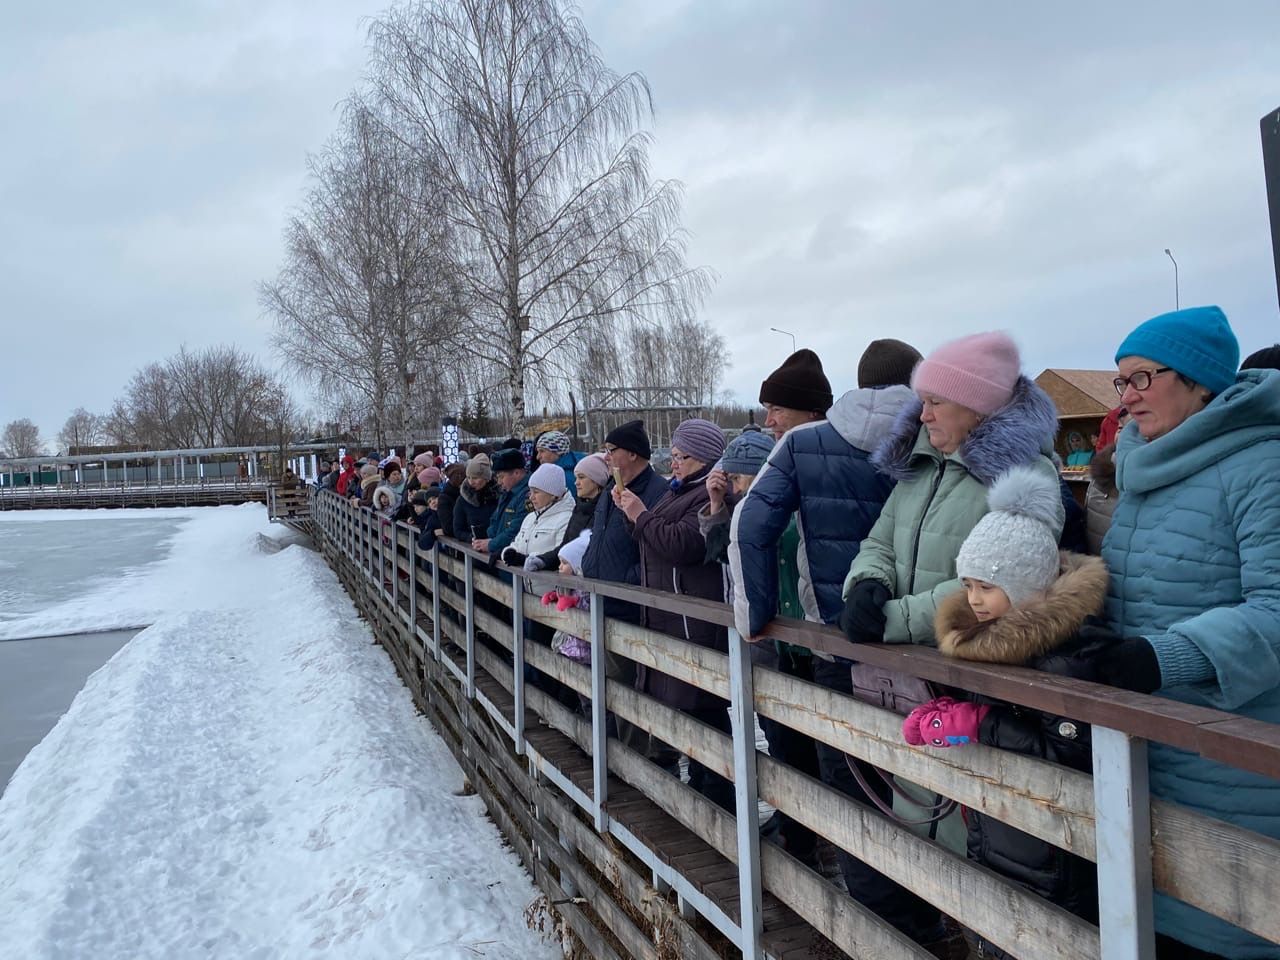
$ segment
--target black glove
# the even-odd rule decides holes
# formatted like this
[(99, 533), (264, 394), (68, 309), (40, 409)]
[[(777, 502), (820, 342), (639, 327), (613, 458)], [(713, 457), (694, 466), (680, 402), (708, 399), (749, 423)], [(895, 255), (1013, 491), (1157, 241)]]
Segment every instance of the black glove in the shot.
[(1162, 678), (1157, 656), (1151, 643), (1144, 637), (1125, 638), (1103, 650), (1096, 658), (1097, 682), (1140, 693), (1152, 693), (1162, 686)]
[(850, 591), (839, 619), (839, 626), (852, 643), (882, 643), (886, 620), (884, 606), (891, 597), (890, 591), (879, 581), (872, 579), (864, 579), (855, 584)]
[(525, 561), (528, 557), (512, 548), (507, 546), (502, 553), (501, 558), (502, 562), (510, 566), (519, 567), (523, 567)]

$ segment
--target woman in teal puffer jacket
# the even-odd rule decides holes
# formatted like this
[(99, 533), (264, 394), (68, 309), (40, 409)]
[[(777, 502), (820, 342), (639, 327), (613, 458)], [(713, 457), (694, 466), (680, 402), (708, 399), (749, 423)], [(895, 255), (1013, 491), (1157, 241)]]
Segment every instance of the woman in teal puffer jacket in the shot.
[[(1106, 656), (1100, 673), (1114, 685), (1280, 723), (1280, 372), (1255, 370), (1236, 373), (1239, 346), (1220, 308), (1204, 306), (1159, 316), (1137, 327), (1117, 351), (1117, 386), (1133, 419), (1118, 438), (1115, 460), (1119, 499), (1101, 553), (1112, 574), (1106, 612), (1112, 629), (1127, 639)], [(1280, 782), (1226, 766), (1153, 742), (1148, 750), (1152, 794), (1271, 837), (1280, 837)], [(1187, 947), (1225, 958), (1280, 958), (1280, 948), (1171, 898), (1157, 895), (1155, 912), (1161, 957), (1188, 957)]]

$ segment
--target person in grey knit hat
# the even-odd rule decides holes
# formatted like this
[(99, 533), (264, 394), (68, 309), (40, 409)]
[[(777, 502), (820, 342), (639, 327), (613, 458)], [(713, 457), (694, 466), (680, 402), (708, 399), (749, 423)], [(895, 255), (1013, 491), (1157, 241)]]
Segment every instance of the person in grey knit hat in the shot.
[(774, 446), (772, 439), (761, 432), (755, 431), (745, 431), (727, 444), (720, 465), (725, 474), (754, 477), (764, 465)]
[(994, 617), (1039, 595), (1057, 578), (1059, 570), (1059, 549), (1054, 527), (1060, 506), (1060, 490), (1048, 476), (1026, 467), (1017, 467), (1008, 471), (994, 482), (988, 493), (989, 512), (978, 521), (962, 544), (956, 560), (956, 572), (970, 590), (986, 585), (997, 589), (983, 591), (994, 609), (977, 613), (980, 620)]

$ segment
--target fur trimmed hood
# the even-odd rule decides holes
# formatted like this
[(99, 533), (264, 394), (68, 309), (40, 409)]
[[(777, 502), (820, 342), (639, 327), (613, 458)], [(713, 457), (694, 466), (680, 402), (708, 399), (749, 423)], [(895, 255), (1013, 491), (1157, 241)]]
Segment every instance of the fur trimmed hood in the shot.
[(1060, 555), (1062, 573), (1042, 597), (1010, 610), (1006, 615), (993, 621), (979, 622), (971, 611), (964, 590), (953, 592), (939, 604), (935, 622), (938, 649), (945, 655), (967, 660), (1018, 665), (1048, 654), (1078, 633), (1088, 618), (1102, 612), (1109, 580), (1108, 570), (1101, 559), (1063, 551)]
[[(989, 485), (999, 476), (1013, 467), (1031, 463), (1039, 456), (1049, 454), (1058, 428), (1056, 408), (1047, 394), (1026, 376), (1019, 376), (1009, 402), (977, 425), (961, 445), (956, 455), (972, 475), (985, 485)], [(924, 403), (916, 396), (900, 410), (888, 437), (877, 448), (871, 458), (873, 464), (883, 473), (897, 481), (909, 479), (918, 469), (917, 459), (921, 454), (941, 459), (943, 455), (930, 446), (922, 436), (923, 427), (919, 419)]]

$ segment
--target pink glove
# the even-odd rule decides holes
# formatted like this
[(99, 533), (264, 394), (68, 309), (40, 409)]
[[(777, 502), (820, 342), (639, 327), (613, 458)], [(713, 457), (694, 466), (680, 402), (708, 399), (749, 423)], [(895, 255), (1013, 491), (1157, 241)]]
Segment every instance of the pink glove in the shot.
[(549, 606), (556, 603), (560, 598), (556, 591), (552, 590), (542, 595), (541, 600), (541, 604), (544, 606)]
[(559, 612), (564, 612), (573, 607), (577, 606), (577, 597), (570, 595), (559, 595), (556, 603), (556, 607)]
[(947, 697), (940, 697), (918, 707), (907, 716), (903, 723), (903, 738), (910, 744), (945, 748), (977, 742), (980, 726), (990, 707)]

